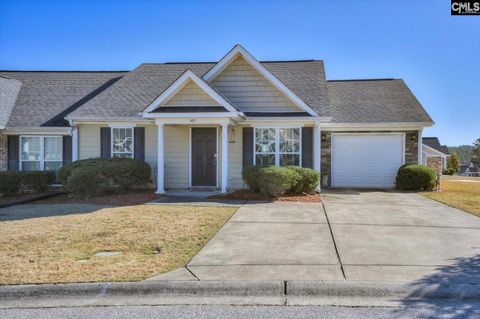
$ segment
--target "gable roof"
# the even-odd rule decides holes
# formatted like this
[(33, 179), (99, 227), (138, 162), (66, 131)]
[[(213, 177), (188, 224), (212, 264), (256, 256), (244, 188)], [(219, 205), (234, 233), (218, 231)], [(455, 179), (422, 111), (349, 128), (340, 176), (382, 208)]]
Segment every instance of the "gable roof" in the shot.
[(161, 108), (162, 103), (166, 102), (183, 88), (189, 81), (193, 81), (205, 93), (216, 102), (227, 110), (231, 112), (236, 112), (239, 110), (231, 104), (224, 98), (213, 88), (205, 81), (199, 77), (192, 71), (188, 69), (176, 80), (151, 103), (143, 112), (145, 117), (148, 112), (153, 112), (159, 108)]
[(443, 145), (440, 144), (438, 137), (423, 137), (422, 140), (423, 144), (428, 146), (433, 149), (438, 151), (444, 154), (449, 154), (449, 151), (447, 146)]
[(55, 72), (57, 71), (0, 71), (0, 76), (4, 76), (18, 80), (22, 83), (8, 122), (8, 127), (28, 127), (51, 126), (68, 126), (68, 122), (64, 121), (64, 116), (91, 99), (99, 93), (109, 87), (114, 82), (125, 74), (125, 71), (117, 72), (105, 72), (67, 71)]
[(0, 129), (4, 129), (7, 125), (9, 118), (14, 106), (19, 92), (21, 87), (21, 82), (17, 80), (2, 76), (0, 76)]
[[(143, 64), (124, 76), (109, 88), (70, 114), (72, 118), (93, 117), (105, 118), (125, 116), (130, 117), (139, 117), (141, 112), (149, 105), (178, 78), (188, 69), (201, 78), (216, 64), (212, 62), (198, 62), (196, 63), (147, 63)], [(308, 104), (321, 116), (330, 116), (329, 106), (323, 61), (293, 61), (259, 62)]]
[(330, 98), (330, 104), (333, 117), (331, 121), (339, 123), (380, 123), (393, 122), (402, 123), (417, 122), (433, 123), (433, 121), (406, 85), (402, 79), (373, 79), (371, 80), (331, 80), (327, 81), (328, 94)]

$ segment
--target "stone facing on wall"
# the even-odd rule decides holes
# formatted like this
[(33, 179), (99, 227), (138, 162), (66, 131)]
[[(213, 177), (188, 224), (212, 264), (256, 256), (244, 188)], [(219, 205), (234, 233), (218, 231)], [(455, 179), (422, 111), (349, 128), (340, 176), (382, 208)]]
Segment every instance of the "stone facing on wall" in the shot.
[(0, 133), (0, 171), (6, 171), (8, 166), (8, 161), (7, 142), (7, 135)]
[[(347, 131), (338, 133), (399, 133), (405, 133), (405, 163), (418, 163), (418, 131)], [(331, 132), (327, 131), (322, 131), (321, 136), (322, 136), (321, 147), (321, 176), (328, 176), (329, 187), (331, 184)]]
[(441, 174), (442, 172), (442, 158), (437, 156), (438, 157), (427, 157), (427, 161), (426, 165), (436, 171), (436, 173)]

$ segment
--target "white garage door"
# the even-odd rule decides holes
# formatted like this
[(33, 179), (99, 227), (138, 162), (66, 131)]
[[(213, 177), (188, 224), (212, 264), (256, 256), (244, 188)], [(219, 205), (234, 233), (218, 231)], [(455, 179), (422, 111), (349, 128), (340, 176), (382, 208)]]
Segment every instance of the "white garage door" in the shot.
[(404, 162), (404, 134), (332, 134), (332, 187), (394, 187), (395, 177), (398, 169)]

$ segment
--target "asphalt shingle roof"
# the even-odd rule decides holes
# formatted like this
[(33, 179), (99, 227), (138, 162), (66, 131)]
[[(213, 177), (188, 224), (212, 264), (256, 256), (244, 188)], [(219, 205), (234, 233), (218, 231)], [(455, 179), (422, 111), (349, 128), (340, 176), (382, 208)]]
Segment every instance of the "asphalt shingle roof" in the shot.
[(328, 94), (330, 98), (330, 105), (333, 117), (332, 121), (339, 123), (372, 123), (395, 122), (433, 122), (430, 117), (406, 85), (402, 79), (379, 79), (377, 80), (343, 80), (327, 81)]
[[(126, 72), (48, 72), (0, 71), (0, 76), (4, 76), (15, 79), (21, 82), (22, 84), (8, 122), (8, 127), (27, 127), (50, 126), (67, 126), (68, 124), (63, 118), (66, 112), (71, 111), (82, 102), (87, 100), (92, 97), (92, 93), (104, 86), (104, 90), (108, 85), (108, 82), (123, 76)], [(2, 85), (1, 90), (4, 90)]]
[(13, 109), (19, 92), (21, 87), (21, 82), (17, 80), (6, 77), (0, 76), (0, 128), (7, 126), (8, 120)]
[(436, 137), (423, 137), (422, 140), (423, 144), (424, 144), (436, 150), (445, 154), (449, 154), (449, 151), (447, 146), (443, 145), (441, 145), (438, 138)]
[[(201, 77), (216, 63), (186, 63), (142, 64), (109, 88), (71, 114), (72, 117), (83, 117), (94, 116), (101, 117), (124, 116), (136, 116), (142, 111), (185, 71), (189, 69)], [(261, 62), (263, 66), (273, 74), (314, 110), (322, 115), (326, 116), (330, 114), (323, 61), (288, 61), (286, 62)]]

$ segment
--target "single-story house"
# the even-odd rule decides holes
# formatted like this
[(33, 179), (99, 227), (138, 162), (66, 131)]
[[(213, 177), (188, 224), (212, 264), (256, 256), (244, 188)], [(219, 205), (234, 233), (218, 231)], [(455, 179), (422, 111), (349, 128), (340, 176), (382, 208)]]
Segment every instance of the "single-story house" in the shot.
[(447, 159), (449, 155), (449, 151), (447, 145), (441, 145), (437, 137), (423, 137), (422, 156), (422, 163), (427, 166), (433, 168), (438, 174), (442, 174), (443, 170), (447, 168)]
[(131, 157), (146, 161), (153, 167), (158, 194), (170, 189), (218, 189), (224, 192), (245, 187), (241, 176), (242, 168), (253, 164), (299, 165), (320, 171), (325, 185), (333, 187), (393, 187), (397, 170), (403, 163), (422, 163), (422, 130), (433, 125), (433, 121), (402, 79), (327, 80), (322, 60), (280, 61), (259, 61), (241, 46), (237, 45), (217, 62), (144, 63), (131, 71), (105, 72), (65, 71), (0, 71), (2, 100), (0, 116), (0, 170), (55, 170), (66, 163), (82, 159), (98, 157)]
[(469, 164), (467, 165), (462, 165), (460, 168), (459, 176), (474, 176), (480, 177), (480, 163), (479, 161), (471, 160)]

